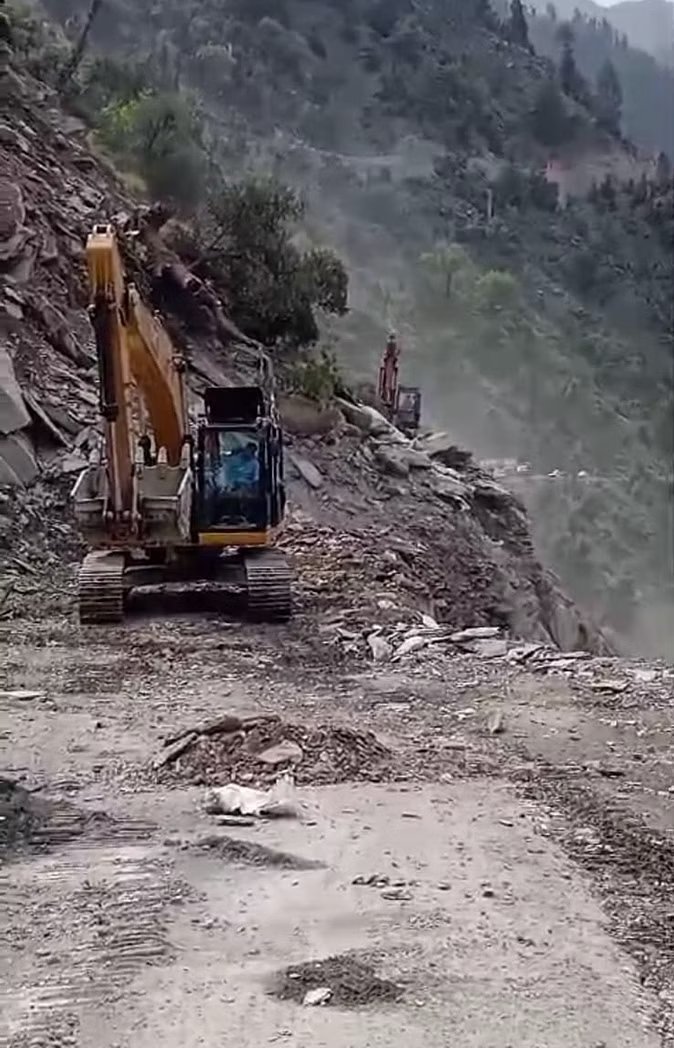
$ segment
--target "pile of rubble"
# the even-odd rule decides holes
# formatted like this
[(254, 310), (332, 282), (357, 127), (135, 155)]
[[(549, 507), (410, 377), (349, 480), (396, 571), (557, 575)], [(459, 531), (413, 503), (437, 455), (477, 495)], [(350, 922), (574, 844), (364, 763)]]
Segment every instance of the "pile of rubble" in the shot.
[(312, 605), (335, 622), (344, 608), (344, 625), (359, 629), (370, 623), (377, 608), (392, 620), (413, 611), (427, 613), (450, 628), (498, 626), (517, 637), (572, 650), (608, 651), (608, 645), (535, 558), (524, 509), (514, 496), (495, 482), (448, 434), (436, 433), (410, 441), (373, 408), (341, 399), (342, 422), (331, 439), (295, 436), (293, 450), (300, 448), (303, 467), (291, 482), (293, 503), (303, 509), (289, 529), (285, 544), (294, 556), (300, 581)]
[(297, 785), (323, 785), (357, 781), (388, 781), (392, 776), (395, 762), (392, 752), (370, 732), (361, 732), (335, 725), (306, 726), (287, 722), (276, 716), (258, 716), (245, 719), (226, 716), (216, 722), (199, 726), (166, 740), (166, 748), (155, 761), (155, 769), (162, 778), (197, 785), (217, 786), (233, 782), (250, 786), (268, 787), (277, 781), (281, 773), (290, 770)]
[(419, 670), (428, 677), (446, 674), (447, 662), (465, 659), (473, 677), (488, 679), (491, 675), (488, 666), (494, 666), (502, 679), (507, 679), (509, 671), (525, 671), (534, 675), (564, 678), (571, 687), (591, 693), (599, 702), (670, 707), (674, 701), (674, 668), (663, 663), (649, 663), (608, 655), (597, 656), (586, 650), (562, 650), (541, 642), (525, 643), (494, 627), (478, 627), (454, 630), (438, 623), (432, 617), (423, 614), (401, 621), (381, 622), (357, 630), (338, 624), (332, 626), (334, 641), (349, 651), (368, 658), (373, 665), (397, 667), (403, 670)]

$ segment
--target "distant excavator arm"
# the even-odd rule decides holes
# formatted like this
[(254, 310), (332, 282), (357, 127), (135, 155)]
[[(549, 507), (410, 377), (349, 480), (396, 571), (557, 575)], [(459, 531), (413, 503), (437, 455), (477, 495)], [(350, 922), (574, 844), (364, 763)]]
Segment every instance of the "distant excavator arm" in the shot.
[(167, 463), (175, 467), (179, 464), (188, 429), (187, 407), (184, 384), (184, 364), (162, 325), (143, 303), (135, 286), (126, 280), (114, 230), (109, 226), (96, 227), (88, 239), (86, 249), (91, 304), (90, 308), (96, 340), (100, 377), (100, 406), (105, 425), (108, 482), (110, 509), (118, 521), (133, 524), (135, 443), (141, 435), (134, 414), (134, 405), (139, 398), (147, 417), (157, 450), (165, 449)]
[(393, 418), (397, 402), (399, 374), (399, 351), (395, 334), (390, 333), (380, 365), (378, 383), (378, 399), (382, 408), (389, 419)]

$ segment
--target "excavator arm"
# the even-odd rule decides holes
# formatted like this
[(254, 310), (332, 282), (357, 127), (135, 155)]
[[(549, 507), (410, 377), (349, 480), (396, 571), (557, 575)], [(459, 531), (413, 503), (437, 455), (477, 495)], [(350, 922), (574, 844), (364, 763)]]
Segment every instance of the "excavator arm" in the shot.
[(399, 352), (395, 334), (390, 333), (380, 364), (377, 393), (380, 405), (388, 418), (392, 419), (395, 412), (398, 392)]
[[(108, 510), (119, 524), (135, 525), (135, 471), (136, 449), (144, 423), (148, 423), (160, 459), (175, 467), (179, 465), (189, 429), (184, 382), (184, 364), (161, 323), (143, 303), (135, 286), (126, 280), (115, 233), (111, 226), (97, 226), (88, 238), (86, 250), (90, 292), (90, 311), (95, 334), (100, 378), (100, 407), (105, 429)], [(145, 418), (138, 419), (134, 409), (139, 402)]]

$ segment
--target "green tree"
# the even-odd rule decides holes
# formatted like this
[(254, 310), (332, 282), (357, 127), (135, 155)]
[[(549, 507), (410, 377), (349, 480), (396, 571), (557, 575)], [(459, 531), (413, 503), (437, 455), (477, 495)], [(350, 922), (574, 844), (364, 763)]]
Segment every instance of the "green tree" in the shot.
[(558, 38), (561, 43), (562, 49), (559, 66), (560, 82), (564, 93), (580, 102), (585, 102), (587, 98), (587, 86), (577, 66), (575, 55), (575, 37), (573, 27), (567, 22), (558, 29)]
[(76, 74), (81, 64), (85, 54), (90, 34), (95, 21), (103, 5), (103, 0), (91, 0), (87, 15), (78, 38), (69, 59), (60, 72), (58, 83), (61, 90), (65, 89)]
[(441, 279), (444, 294), (447, 299), (451, 299), (455, 279), (458, 275), (471, 268), (471, 261), (466, 251), (461, 245), (454, 243), (437, 245), (433, 251), (422, 255), (420, 261), (430, 272)]
[(560, 145), (567, 141), (570, 136), (570, 123), (562, 95), (555, 81), (549, 80), (543, 82), (536, 96), (531, 116), (533, 136), (543, 145), (552, 147)]
[(508, 29), (510, 38), (513, 42), (529, 50), (531, 46), (529, 36), (528, 25), (523, 6), (522, 0), (511, 0), (510, 9), (510, 20)]
[(151, 196), (176, 202), (181, 207), (191, 208), (197, 204), (203, 191), (206, 167), (206, 160), (201, 141), (200, 122), (188, 95), (180, 94), (146, 92), (136, 97), (108, 105), (103, 113), (99, 131), (101, 139), (115, 154), (135, 168), (145, 181)]
[(500, 270), (489, 270), (478, 279), (475, 286), (475, 296), (477, 309), (486, 313), (501, 312), (514, 306), (518, 300), (519, 290), (517, 282), (510, 272)]
[(11, 45), (13, 41), (11, 24), (8, 15), (1, 11), (0, 12), (0, 40), (6, 44)]
[(672, 164), (666, 152), (660, 150), (656, 162), (656, 173), (655, 177), (656, 183), (659, 187), (666, 187), (672, 177)]
[(597, 77), (596, 110), (599, 123), (604, 129), (615, 135), (619, 135), (621, 126), (623, 95), (619, 78), (611, 61), (607, 59), (601, 68)]
[(249, 178), (243, 181), (223, 184), (209, 202), (208, 215), (201, 220), (200, 239), (207, 245), (206, 252), (193, 268), (221, 287), (230, 315), (244, 332), (267, 345), (283, 342), (298, 346), (314, 344), (319, 336), (316, 309), (340, 316), (347, 311), (348, 278), (343, 263), (331, 252), (320, 248), (302, 253), (293, 241), (295, 223), (303, 216), (303, 204), (293, 190), (269, 178)]

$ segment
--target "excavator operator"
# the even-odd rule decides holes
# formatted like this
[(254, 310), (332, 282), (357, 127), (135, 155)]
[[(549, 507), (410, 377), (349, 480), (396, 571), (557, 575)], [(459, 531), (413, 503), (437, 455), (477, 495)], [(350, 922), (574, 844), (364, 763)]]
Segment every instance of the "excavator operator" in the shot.
[[(229, 515), (233, 512), (232, 498), (236, 500), (237, 511), (236, 516), (245, 520), (249, 515), (245, 510), (259, 494), (260, 468), (257, 443), (249, 439), (249, 435), (229, 431), (209, 433), (204, 449), (204, 475), (211, 518), (214, 524), (222, 517)], [(224, 499), (229, 504), (225, 510)]]
[(232, 454), (229, 469), (229, 478), (231, 487), (235, 493), (252, 495), (257, 493), (260, 474), (257, 445), (253, 441), (249, 441), (240, 446)]

